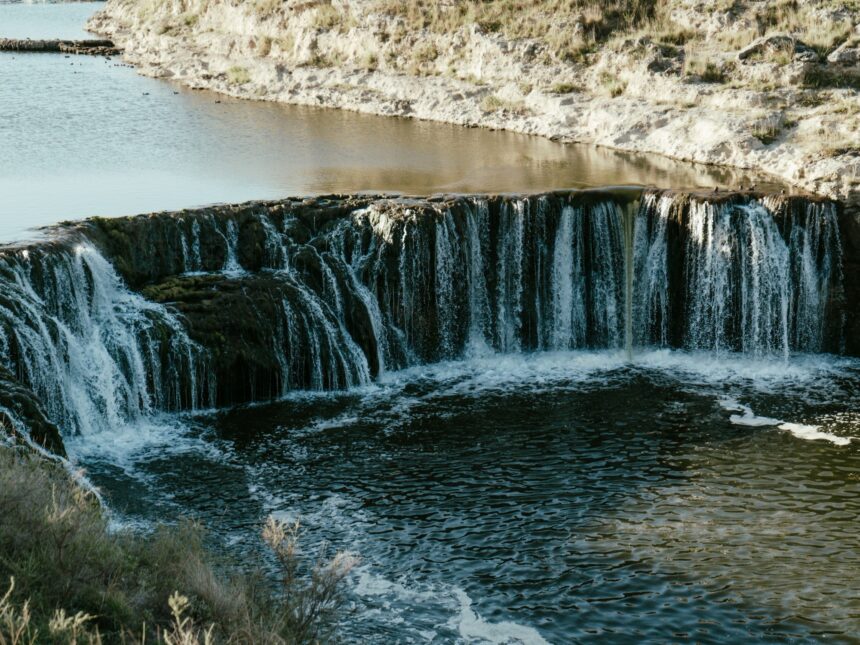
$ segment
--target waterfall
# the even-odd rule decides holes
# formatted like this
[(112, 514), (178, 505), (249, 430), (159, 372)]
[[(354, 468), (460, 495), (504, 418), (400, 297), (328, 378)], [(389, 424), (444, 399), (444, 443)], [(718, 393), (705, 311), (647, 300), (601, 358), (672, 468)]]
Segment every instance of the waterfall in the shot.
[(365, 384), (390, 369), (490, 352), (664, 347), (785, 359), (795, 352), (838, 351), (841, 341), (842, 249), (835, 205), (799, 199), (734, 197), (717, 200), (650, 190), (635, 205), (606, 193), (560, 193), (523, 197), (467, 197), (427, 200), (331, 199), (241, 205), (138, 218), (94, 220), (54, 242), (0, 250), (0, 364), (42, 400), (48, 415), (66, 433), (99, 432), (161, 412), (285, 395), (293, 389), (342, 389)]
[(481, 354), (488, 351), (488, 339), (491, 333), (491, 316), (489, 295), (485, 265), (488, 253), (489, 239), (489, 207), (486, 201), (478, 199), (473, 208), (466, 209), (466, 219), (467, 269), (469, 328), (469, 349), (472, 354)]
[(6, 253), (0, 256), (0, 336), (3, 344), (2, 365), (36, 393), (53, 421), (70, 433), (92, 433), (132, 421), (158, 410), (174, 410), (199, 407), (206, 399), (207, 384), (204, 352), (189, 339), (180, 321), (165, 308), (152, 303), (125, 288), (113, 266), (90, 244), (83, 242), (74, 245)]
[(650, 194), (643, 197), (642, 204), (635, 217), (633, 246), (634, 250), (634, 274), (636, 278), (636, 287), (632, 315), (635, 320), (633, 342), (639, 346), (653, 343), (659, 346), (667, 346), (669, 341), (669, 296), (667, 227), (675, 200), (670, 196), (659, 196)]
[(566, 205), (562, 211), (555, 239), (552, 274), (553, 278), (552, 289), (553, 298), (552, 309), (552, 347), (556, 349), (572, 349), (584, 346), (586, 341), (585, 268), (584, 264), (583, 217), (582, 209)]
[(520, 333), (522, 323), (523, 255), (525, 220), (527, 213), (527, 203), (522, 200), (502, 203), (500, 214), (496, 271), (497, 281), (496, 308), (497, 313), (496, 324), (497, 332), (495, 345), (500, 352), (516, 352), (522, 348)]
[(638, 344), (668, 345), (722, 353), (739, 351), (756, 357), (779, 356), (786, 358), (793, 352), (819, 352), (838, 345), (838, 339), (827, 337), (828, 306), (841, 288), (841, 249), (835, 205), (810, 202), (788, 209), (776, 199), (711, 203), (703, 200), (680, 201), (674, 195), (650, 196), (644, 198), (636, 220), (635, 235), (637, 284), (634, 322)]

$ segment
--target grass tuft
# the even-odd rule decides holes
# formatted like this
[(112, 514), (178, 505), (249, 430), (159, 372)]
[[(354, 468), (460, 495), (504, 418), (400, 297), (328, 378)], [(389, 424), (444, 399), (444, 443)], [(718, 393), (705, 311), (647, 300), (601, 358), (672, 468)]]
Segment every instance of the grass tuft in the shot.
[(275, 556), (280, 572), (280, 584), (275, 591), (261, 572), (243, 573), (206, 548), (203, 528), (191, 522), (159, 527), (150, 536), (111, 530), (94, 496), (78, 487), (59, 466), (12, 448), (0, 448), (0, 590), (0, 645), (30, 645), (43, 642), (82, 643), (120, 642), (189, 645), (200, 643), (317, 643), (332, 639), (342, 603), (342, 582), (356, 561), (343, 553), (326, 560), (323, 553), (316, 564), (306, 562), (298, 551), (299, 525), (284, 525), (270, 518), (262, 536)]
[(246, 68), (238, 66), (233, 66), (228, 69), (226, 74), (228, 82), (234, 85), (241, 85), (249, 83), (251, 79), (248, 71)]

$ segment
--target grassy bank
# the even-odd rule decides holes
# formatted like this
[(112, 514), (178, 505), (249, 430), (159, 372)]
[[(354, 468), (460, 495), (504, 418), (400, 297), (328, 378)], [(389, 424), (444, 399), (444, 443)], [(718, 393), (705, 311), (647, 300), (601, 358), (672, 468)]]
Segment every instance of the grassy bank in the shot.
[(190, 645), (197, 643), (311, 643), (332, 639), (342, 601), (341, 584), (354, 562), (349, 556), (339, 555), (324, 564), (304, 565), (297, 551), (298, 527), (269, 520), (260, 535), (271, 549), (280, 571), (279, 586), (261, 574), (242, 572), (207, 549), (201, 527), (190, 522), (160, 527), (147, 536), (124, 530), (110, 531), (105, 514), (92, 494), (79, 487), (61, 466), (41, 460), (28, 452), (1, 447), (0, 458), (0, 645), (28, 645), (32, 643), (157, 643)]

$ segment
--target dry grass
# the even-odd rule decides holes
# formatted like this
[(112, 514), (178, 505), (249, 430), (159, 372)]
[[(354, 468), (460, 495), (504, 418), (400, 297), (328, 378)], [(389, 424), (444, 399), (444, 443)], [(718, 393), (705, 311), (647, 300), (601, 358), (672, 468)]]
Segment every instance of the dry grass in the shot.
[(446, 34), (468, 25), (477, 25), (485, 31), (502, 33), (509, 38), (531, 38), (543, 43), (551, 56), (559, 60), (578, 60), (595, 46), (617, 32), (633, 30), (653, 18), (657, 0), (610, 0), (602, 3), (592, 0), (468, 0), (446, 4), (419, 0), (379, 0), (376, 10), (402, 19), (408, 31), (426, 30)]
[(702, 82), (709, 83), (724, 83), (726, 80), (726, 73), (723, 67), (709, 56), (701, 54), (700, 52), (693, 50), (685, 57), (684, 61), (683, 72), (685, 76), (692, 77)]
[(608, 72), (601, 72), (599, 79), (600, 87), (605, 94), (612, 98), (615, 98), (622, 95), (627, 90), (627, 83), (621, 79), (615, 74)]
[(845, 39), (853, 27), (851, 20), (823, 20), (817, 10), (829, 7), (837, 9), (853, 3), (839, 2), (803, 3), (795, 0), (779, 0), (779, 1), (761, 3), (755, 14), (759, 35), (782, 32), (789, 33), (795, 36), (824, 55), (837, 44)]
[(491, 113), (500, 112), (504, 112), (508, 114), (520, 116), (526, 116), (530, 114), (530, 110), (522, 102), (505, 100), (495, 95), (489, 95), (483, 99), (480, 105), (481, 109), (485, 112)]
[(149, 536), (110, 531), (101, 509), (92, 495), (80, 489), (60, 467), (18, 450), (0, 447), (0, 619), (0, 645), (28, 645), (39, 642), (82, 643), (119, 642), (188, 645), (200, 643), (316, 643), (331, 638), (340, 607), (342, 582), (355, 561), (346, 555), (306, 562), (297, 552), (298, 527), (269, 520), (262, 536), (274, 553), (282, 575), (277, 592), (261, 573), (245, 574), (212, 555), (206, 547), (200, 526), (186, 522), (173, 527), (161, 527)]

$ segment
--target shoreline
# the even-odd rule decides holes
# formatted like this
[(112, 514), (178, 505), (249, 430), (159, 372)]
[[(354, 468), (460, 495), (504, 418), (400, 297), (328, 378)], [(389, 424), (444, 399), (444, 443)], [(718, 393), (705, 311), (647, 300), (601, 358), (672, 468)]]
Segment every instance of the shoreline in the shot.
[[(839, 129), (860, 121), (860, 93), (850, 89), (828, 90), (824, 108), (792, 106), (791, 125), (772, 137), (757, 139), (751, 106), (771, 100), (766, 94), (664, 77), (637, 69), (642, 78), (628, 80), (624, 94), (603, 97), (589, 90), (547, 87), (549, 80), (574, 73), (562, 65), (528, 65), (522, 42), (505, 40), (501, 35), (463, 28), (454, 37), (466, 41), (450, 74), (409, 74), (380, 62), (360, 68), (359, 59), (385, 39), (375, 32), (388, 27), (386, 19), (372, 13), (346, 33), (308, 23), (307, 12), (287, 15), (294, 20), (277, 44), (278, 24), (274, 18), (260, 18), (226, 2), (212, 3), (204, 13), (192, 18), (176, 16), (170, 1), (143, 18), (124, 0), (112, 0), (88, 22), (88, 29), (113, 39), (140, 74), (171, 80), (189, 88), (211, 90), (236, 98), (340, 109), (383, 116), (395, 116), (536, 135), (564, 143), (585, 143), (625, 152), (653, 154), (680, 161), (754, 171), (809, 192), (843, 202), (852, 210), (860, 206), (860, 155), (852, 147), (860, 142), (843, 138)], [(350, 50), (339, 64), (314, 63), (313, 58), (335, 46)], [(833, 119), (827, 113), (827, 101), (845, 101), (850, 112)], [(828, 157), (825, 145), (838, 136), (846, 151)], [(659, 100), (660, 93), (685, 97), (681, 105)], [(462, 78), (476, 63), (484, 67), (481, 77)], [(516, 78), (535, 78), (533, 87), (517, 87)], [(786, 99), (798, 89), (786, 88), (770, 94)], [(436, 36), (424, 33), (416, 35), (416, 47)], [(820, 137), (811, 130), (827, 131)], [(488, 50), (497, 60), (489, 61)]]

